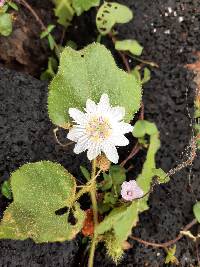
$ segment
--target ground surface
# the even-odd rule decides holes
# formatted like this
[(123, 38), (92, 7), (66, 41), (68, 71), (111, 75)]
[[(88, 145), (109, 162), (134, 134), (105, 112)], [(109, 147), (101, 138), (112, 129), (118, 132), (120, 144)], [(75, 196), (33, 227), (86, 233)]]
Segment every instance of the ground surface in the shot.
[[(134, 10), (135, 19), (131, 22), (118, 28), (121, 38), (136, 38), (145, 46), (143, 58), (159, 63), (159, 69), (153, 69), (151, 82), (146, 85), (144, 92), (145, 118), (155, 122), (159, 128), (162, 145), (157, 158), (157, 165), (167, 171), (182, 161), (183, 156), (187, 154), (185, 149), (189, 143), (191, 135), (191, 122), (187, 109), (192, 112), (195, 85), (191, 82), (194, 76), (185, 69), (184, 65), (194, 60), (193, 52), (200, 50), (199, 24), (200, 18), (200, 3), (195, 0), (187, 0), (177, 1), (173, 0), (163, 1), (150, 0), (146, 1), (136, 0), (119, 1), (128, 5)], [(0, 166), (1, 182), (9, 177), (9, 174), (24, 163), (47, 159), (59, 162), (68, 168), (75, 176), (78, 172), (77, 165), (86, 160), (72, 153), (71, 148), (64, 149), (59, 147), (54, 140), (52, 131), (53, 126), (49, 121), (46, 109), (47, 84), (25, 75), (6, 70), (0, 69), (0, 145), (1, 149), (0, 160)], [(200, 163), (196, 160), (192, 168), (190, 179), (188, 168), (173, 176), (169, 184), (156, 187), (149, 200), (150, 210), (140, 215), (140, 221), (134, 230), (133, 235), (156, 242), (162, 242), (174, 238), (179, 232), (181, 228), (193, 219), (192, 206), (200, 195), (199, 177)], [(23, 242), (17, 241), (0, 241), (0, 266), (38, 266), (83, 266), (83, 248), (78, 237), (75, 241), (62, 243), (38, 245), (29, 240)], [(120, 265), (124, 267), (164, 266), (164, 251), (156, 250), (131, 241), (133, 248), (128, 251)], [(196, 253), (193, 243), (184, 237), (177, 245), (177, 251), (176, 255), (183, 267), (196, 266)], [(95, 32), (91, 27), (91, 20), (93, 13), (75, 21), (74, 29), (70, 29), (74, 40), (82, 40), (81, 45), (85, 45), (84, 36), (88, 36), (89, 42), (94, 40)], [(105, 255), (105, 250), (100, 247), (96, 253), (95, 266), (115, 266)], [(0, 211), (1, 215), (7, 204), (6, 199), (0, 196)], [(111, 47), (111, 43), (104, 39), (103, 41)], [(79, 28), (82, 38), (77, 37)], [(168, 7), (172, 7), (172, 13), (169, 13)], [(179, 22), (179, 17), (183, 17), (183, 21)], [(84, 25), (89, 26), (84, 32)], [(197, 231), (194, 226), (193, 231)]]

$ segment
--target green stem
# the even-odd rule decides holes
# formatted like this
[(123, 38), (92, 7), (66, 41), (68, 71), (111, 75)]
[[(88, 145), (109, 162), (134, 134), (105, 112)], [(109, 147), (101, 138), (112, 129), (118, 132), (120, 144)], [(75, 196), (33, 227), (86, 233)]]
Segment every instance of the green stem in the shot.
[(96, 160), (93, 160), (92, 165), (92, 172), (91, 179), (92, 181), (90, 195), (91, 195), (92, 207), (93, 211), (94, 225), (94, 232), (92, 240), (92, 244), (91, 245), (89, 258), (88, 267), (93, 267), (93, 263), (94, 259), (95, 249), (97, 242), (97, 235), (95, 232), (96, 227), (98, 224), (98, 210), (96, 196), (96, 178), (95, 180), (96, 172)]

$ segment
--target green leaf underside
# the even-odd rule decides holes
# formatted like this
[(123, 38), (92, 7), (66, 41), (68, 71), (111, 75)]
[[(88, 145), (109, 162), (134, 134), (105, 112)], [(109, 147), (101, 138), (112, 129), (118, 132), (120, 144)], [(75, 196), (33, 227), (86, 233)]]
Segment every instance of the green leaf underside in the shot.
[(133, 40), (124, 40), (120, 41), (116, 41), (115, 45), (115, 49), (122, 51), (128, 51), (132, 54), (138, 56), (140, 56), (142, 54), (143, 48), (138, 42), (139, 41)]
[(75, 9), (76, 13), (78, 16), (82, 14), (84, 11), (88, 11), (91, 7), (98, 6), (100, 4), (100, 0), (72, 0), (72, 4), (74, 9)]
[(10, 14), (6, 13), (0, 13), (0, 35), (7, 36), (9, 36), (12, 32), (12, 18)]
[(62, 25), (67, 28), (70, 24), (70, 23), (73, 18), (75, 12), (71, 5), (72, 5), (72, 0), (52, 0), (55, 6), (54, 10), (55, 14), (58, 18), (58, 23)]
[(64, 169), (61, 165), (47, 161), (44, 161), (35, 163), (26, 164), (13, 173), (11, 177), (11, 186), (14, 200), (8, 207), (4, 213), (4, 216), (0, 224), (0, 239), (14, 239), (23, 240), (29, 238), (33, 239), (36, 243), (62, 241), (68, 240), (72, 239), (81, 228), (84, 218), (84, 212), (79, 207), (78, 203), (75, 204), (75, 210), (74, 215), (77, 221), (76, 225), (72, 225), (67, 221), (68, 217), (67, 213), (60, 215), (56, 215), (55, 212), (60, 209), (66, 207), (71, 207), (75, 194), (76, 185), (74, 177)]
[(200, 202), (197, 202), (193, 207), (193, 212), (195, 216), (195, 217), (200, 224)]
[[(147, 201), (148, 199), (148, 194), (147, 196), (137, 200), (133, 201), (129, 207), (124, 206), (117, 208), (110, 212), (110, 214), (98, 225), (97, 230), (97, 234), (104, 234), (105, 232), (112, 231), (112, 232), (119, 243), (121, 243), (128, 238), (131, 233), (132, 227), (134, 227), (138, 220), (138, 214), (148, 209)], [(137, 181), (138, 184), (142, 189), (146, 194), (150, 190), (152, 179), (154, 175), (154, 171), (156, 167), (155, 164), (155, 156), (160, 146), (159, 135), (158, 137), (158, 132), (150, 136), (150, 142), (145, 163), (144, 162), (142, 173), (138, 176)]]
[(77, 108), (83, 111), (86, 104), (87, 99), (91, 99), (97, 103), (103, 93), (107, 93), (113, 106), (124, 106), (126, 111), (125, 121), (129, 122), (140, 107), (141, 95), (141, 86), (132, 75), (125, 72), (117, 67), (115, 62), (109, 50), (108, 50), (102, 45), (93, 43), (82, 50), (76, 51), (68, 47), (64, 49), (61, 55), (59, 71), (51, 83), (49, 88), (48, 105), (48, 109), (50, 118), (54, 124), (61, 126), (72, 121), (68, 113), (69, 108)]
[(96, 23), (98, 31), (103, 35), (105, 35), (109, 33), (114, 25), (117, 23), (126, 23), (130, 21), (133, 17), (133, 13), (132, 12), (129, 8), (124, 5), (119, 4), (114, 2), (104, 2), (104, 3), (99, 9), (96, 18)]

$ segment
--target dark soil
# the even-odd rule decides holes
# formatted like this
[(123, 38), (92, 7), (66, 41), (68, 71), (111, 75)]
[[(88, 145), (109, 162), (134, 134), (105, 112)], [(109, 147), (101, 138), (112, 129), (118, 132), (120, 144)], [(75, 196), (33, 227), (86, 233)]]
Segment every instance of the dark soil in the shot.
[[(50, 56), (51, 52), (46, 38), (41, 40), (40, 35), (43, 30), (40, 24), (30, 12), (28, 9), (21, 5), (18, 5), (19, 11), (11, 10), (13, 18), (13, 31), (11, 35), (7, 37), (0, 36), (0, 63), (6, 67), (30, 74), (36, 77), (40, 77), (41, 71), (45, 69), (47, 65), (48, 56)], [(29, 0), (28, 3), (32, 6), (34, 10), (42, 20), (45, 26), (47, 26), (50, 24), (56, 24), (56, 19), (53, 13), (53, 5), (50, 0), (45, 0), (39, 1)], [(53, 32), (54, 36), (58, 43), (61, 38), (62, 32), (61, 27), (58, 26)]]
[[(137, 0), (119, 1), (131, 7), (135, 14), (134, 20), (128, 24), (118, 27), (120, 38), (136, 38), (145, 48), (143, 58), (158, 63), (160, 68), (152, 70), (152, 80), (145, 86), (144, 93), (145, 118), (155, 122), (159, 128), (162, 145), (157, 158), (157, 165), (167, 171), (189, 156), (187, 148), (192, 134), (191, 121), (188, 110), (192, 113), (195, 87), (193, 80), (193, 75), (184, 68), (184, 64), (194, 62), (194, 52), (200, 50), (199, 26), (200, 20), (200, 2), (195, 0), (184, 0), (180, 1), (170, 0), (166, 1), (158, 0), (145, 1)], [(0, 166), (1, 182), (9, 177), (10, 173), (26, 162), (33, 162), (44, 159), (60, 162), (76, 176), (78, 175), (78, 166), (85, 163), (85, 159), (80, 155), (74, 155), (70, 147), (63, 149), (56, 143), (52, 131), (54, 127), (49, 120), (46, 108), (47, 84), (39, 81), (29, 76), (11, 71), (0, 69), (0, 145), (1, 149), (0, 160)], [(134, 229), (133, 234), (146, 240), (157, 242), (163, 242), (176, 237), (182, 227), (189, 223), (193, 219), (192, 206), (200, 196), (199, 175), (200, 163), (196, 158), (190, 173), (190, 168), (185, 169), (175, 175), (168, 184), (157, 186), (151, 196), (149, 202), (150, 209), (140, 215), (138, 226)], [(75, 241), (61, 243), (36, 245), (31, 240), (21, 241), (0, 240), (0, 266), (79, 266), (83, 266), (83, 248), (79, 236)], [(164, 266), (165, 254), (163, 250), (151, 248), (130, 240), (133, 247), (125, 255), (123, 260), (119, 266), (153, 267)], [(177, 244), (176, 256), (180, 262), (180, 266), (187, 267), (197, 266), (195, 245), (189, 239), (183, 238)], [(80, 25), (80, 36), (72, 35), (74, 40), (83, 40), (87, 35), (89, 42), (93, 41), (95, 36), (95, 29), (90, 31), (95, 9), (90, 14), (74, 20), (74, 26), (69, 31), (77, 33)], [(105, 255), (105, 251), (100, 244), (96, 254), (94, 266), (115, 266)], [(8, 203), (6, 199), (0, 196), (0, 209), (1, 215)], [(104, 38), (105, 43), (112, 48), (111, 42)], [(168, 7), (172, 8), (173, 12), (169, 14)], [(195, 226), (192, 230), (195, 235), (197, 230)], [(179, 17), (183, 17), (183, 21), (179, 22)], [(126, 157), (122, 151), (121, 158)], [(85, 45), (84, 40), (79, 45)], [(131, 163), (135, 166), (134, 158)], [(83, 24), (86, 28), (85, 36)], [(133, 179), (135, 174), (133, 170)]]

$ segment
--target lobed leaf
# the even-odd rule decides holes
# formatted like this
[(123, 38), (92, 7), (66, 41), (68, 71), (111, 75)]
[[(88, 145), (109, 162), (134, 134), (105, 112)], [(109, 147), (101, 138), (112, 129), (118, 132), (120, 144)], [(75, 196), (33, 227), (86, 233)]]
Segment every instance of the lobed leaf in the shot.
[(99, 102), (100, 98), (103, 93), (107, 93), (113, 106), (124, 106), (126, 111), (125, 117), (125, 121), (129, 122), (140, 107), (141, 95), (142, 95), (141, 86), (132, 75), (125, 72), (117, 67), (115, 62), (109, 50), (105, 48), (105, 46), (95, 43), (93, 43), (82, 50), (76, 51), (67, 46), (61, 54), (59, 71), (49, 86), (48, 107), (49, 116), (53, 123), (62, 127), (72, 121), (68, 113), (69, 108), (76, 108), (83, 110), (86, 104), (87, 99), (89, 98), (96, 102)]
[[(75, 195), (76, 185), (75, 178), (60, 165), (49, 161), (44, 161), (36, 163), (26, 164), (20, 168), (11, 175), (11, 185), (13, 196), (13, 202), (8, 207), (4, 213), (4, 216), (0, 224), (0, 239), (14, 239), (23, 240), (29, 238), (33, 239), (36, 243), (49, 242), (63, 241), (72, 239), (81, 228), (84, 220), (85, 215), (77, 203), (72, 207)], [(57, 211), (65, 207), (71, 208), (76, 221), (75, 225), (72, 225), (68, 220), (68, 216), (69, 212), (62, 215), (56, 215), (56, 211)]]
[(130, 21), (133, 17), (133, 13), (132, 12), (129, 8), (124, 5), (113, 2), (104, 2), (104, 3), (99, 9), (97, 13), (96, 19), (96, 23), (98, 31), (103, 35), (105, 35), (109, 33), (114, 25), (117, 23), (126, 23)]

